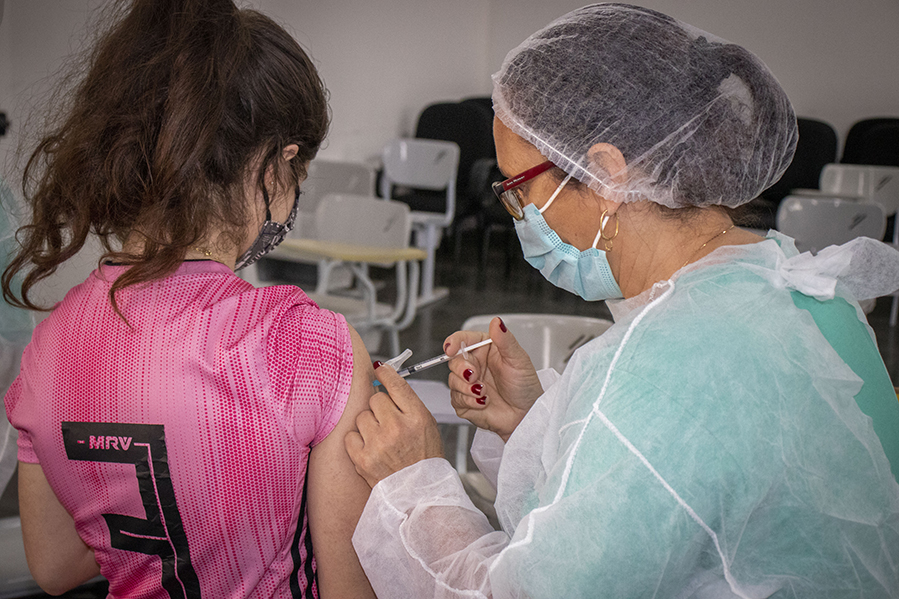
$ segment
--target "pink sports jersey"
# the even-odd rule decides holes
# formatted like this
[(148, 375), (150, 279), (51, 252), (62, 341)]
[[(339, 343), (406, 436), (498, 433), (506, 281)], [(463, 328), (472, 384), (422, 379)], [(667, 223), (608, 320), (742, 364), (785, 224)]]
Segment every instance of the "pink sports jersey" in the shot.
[(102, 572), (110, 582), (110, 597), (135, 598), (318, 597), (305, 510), (305, 473), (310, 448), (330, 434), (345, 408), (352, 380), (352, 343), (344, 317), (318, 308), (300, 289), (284, 285), (255, 289), (218, 262), (185, 262), (174, 275), (159, 281), (125, 288), (116, 296), (127, 323), (114, 313), (108, 297), (109, 285), (127, 267), (105, 266), (74, 288), (37, 329), (23, 356), (21, 371), (5, 398), (10, 422), (19, 430), (19, 460), (40, 464), (58, 498), (74, 518), (80, 537), (94, 549)]

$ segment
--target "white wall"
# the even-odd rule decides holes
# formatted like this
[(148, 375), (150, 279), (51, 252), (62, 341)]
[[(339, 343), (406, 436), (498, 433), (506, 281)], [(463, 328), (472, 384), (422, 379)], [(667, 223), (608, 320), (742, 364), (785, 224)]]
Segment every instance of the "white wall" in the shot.
[[(331, 135), (322, 155), (338, 158), (363, 159), (375, 157), (382, 144), (390, 137), (412, 133), (417, 113), (429, 102), (490, 94), (490, 74), (498, 68), (507, 51), (554, 18), (585, 3), (581, 0), (336, 0), (330, 1), (256, 0), (251, 3), (287, 26), (312, 54), (331, 93), (333, 120)], [(690, 0), (636, 0), (638, 4), (657, 9), (751, 49), (769, 65), (791, 96), (798, 114), (828, 120), (843, 136), (853, 121), (866, 116), (899, 115), (899, 2), (892, 0)], [(0, 27), (0, 109), (8, 111), (16, 126), (21, 125), (33, 100), (33, 90), (60, 66), (71, 49), (79, 46), (90, 9), (102, 4), (102, 0), (6, 0), (5, 17)], [(0, 152), (8, 154), (17, 130), (0, 144)]]
[[(871, 116), (899, 116), (899, 1), (889, 0), (631, 0), (633, 4), (655, 9), (747, 48), (760, 57), (776, 75), (791, 99), (798, 115), (822, 119), (834, 125), (842, 139), (854, 121)], [(530, 34), (555, 18), (587, 3), (582, 0), (557, 0), (550, 2), (511, 0), (491, 0), (491, 23), (503, 23), (491, 31), (488, 63), (494, 71), (500, 66), (506, 53)]]
[(330, 92), (333, 121), (330, 137), (322, 153), (333, 158), (363, 160), (377, 155), (384, 143), (393, 137), (413, 134), (418, 113), (428, 103), (445, 99), (456, 100), (465, 95), (487, 94), (488, 3), (478, 0), (354, 0), (311, 2), (291, 0), (258, 0), (255, 4), (264, 12), (274, 16), (288, 27), (313, 57)]
[[(376, 160), (380, 147), (391, 137), (412, 134), (418, 112), (428, 103), (491, 93), (490, 74), (498, 69), (507, 51), (551, 20), (586, 3), (582, 0), (255, 0), (251, 3), (287, 26), (312, 55), (331, 94), (333, 125), (321, 156), (358, 160)], [(637, 4), (657, 9), (752, 50), (768, 64), (789, 93), (799, 115), (830, 121), (842, 138), (854, 120), (871, 116), (899, 116), (899, 1), (887, 0), (636, 0)], [(0, 141), (0, 173), (17, 186), (11, 161), (21, 129), (40, 95), (71, 51), (80, 45), (91, 10), (103, 4), (103, 0), (5, 0), (5, 14), (0, 27), (0, 106), (13, 120), (13, 131)]]

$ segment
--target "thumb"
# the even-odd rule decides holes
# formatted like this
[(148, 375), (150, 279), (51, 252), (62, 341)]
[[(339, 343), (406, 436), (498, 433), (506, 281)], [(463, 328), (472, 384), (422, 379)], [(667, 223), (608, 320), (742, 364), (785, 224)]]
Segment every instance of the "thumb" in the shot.
[(530, 358), (512, 333), (507, 327), (500, 317), (496, 317), (491, 320), (489, 327), (489, 331), (493, 344), (504, 359), (512, 361), (514, 363), (520, 360), (526, 360), (529, 364)]
[(408, 414), (424, 406), (413, 390), (409, 386), (405, 379), (399, 376), (394, 368), (386, 364), (381, 366), (374, 371), (375, 378), (381, 383), (395, 406), (403, 413)]

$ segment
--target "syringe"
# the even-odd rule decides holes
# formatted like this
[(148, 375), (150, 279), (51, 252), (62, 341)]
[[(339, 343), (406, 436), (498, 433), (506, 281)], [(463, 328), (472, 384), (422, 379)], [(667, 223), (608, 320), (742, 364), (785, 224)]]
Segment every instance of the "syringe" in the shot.
[(459, 355), (464, 355), (473, 350), (487, 345), (492, 343), (492, 339), (487, 339), (467, 347), (463, 344), (461, 349), (456, 354), (452, 356), (445, 354), (437, 356), (397, 371), (400, 377), (404, 378), (414, 373), (419, 372), (446, 362)]

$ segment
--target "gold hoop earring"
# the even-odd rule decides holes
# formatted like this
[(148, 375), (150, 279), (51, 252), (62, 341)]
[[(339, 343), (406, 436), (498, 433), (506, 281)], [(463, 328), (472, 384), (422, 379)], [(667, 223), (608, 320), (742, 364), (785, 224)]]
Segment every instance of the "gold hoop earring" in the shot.
[[(611, 251), (613, 246), (612, 242), (617, 236), (619, 232), (619, 224), (620, 224), (617, 212), (610, 216), (608, 214), (608, 210), (604, 210), (601, 216), (600, 236), (603, 241), (605, 251)], [(614, 232), (611, 236), (607, 236), (605, 232), (606, 225), (611, 218), (611, 216), (615, 216), (615, 228)]]

